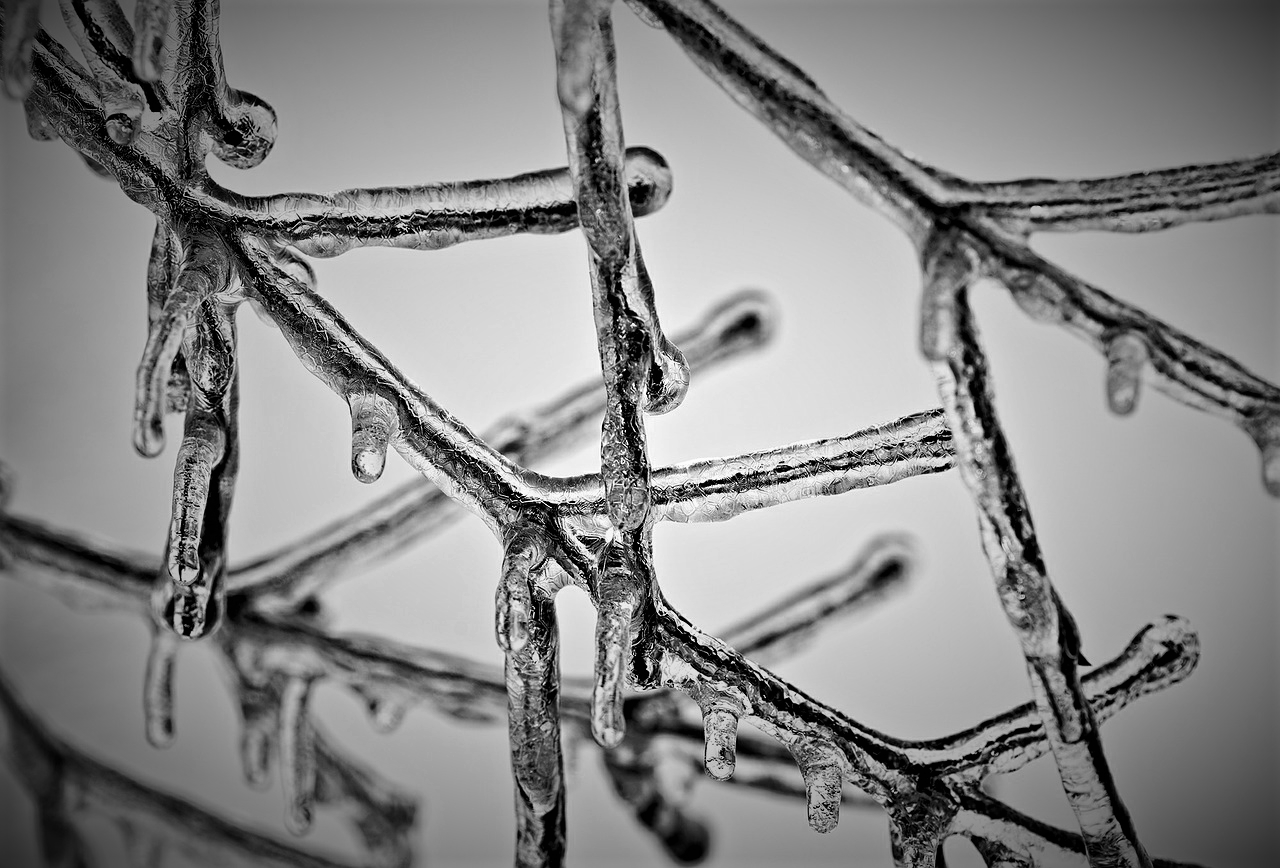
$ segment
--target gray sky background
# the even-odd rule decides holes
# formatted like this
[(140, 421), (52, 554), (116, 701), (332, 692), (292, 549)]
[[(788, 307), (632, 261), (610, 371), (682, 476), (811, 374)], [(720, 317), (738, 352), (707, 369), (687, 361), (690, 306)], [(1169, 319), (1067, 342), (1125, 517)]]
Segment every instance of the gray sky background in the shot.
[[(1172, 612), (1188, 617), (1200, 633), (1204, 658), (1188, 682), (1137, 703), (1103, 728), (1108, 755), (1142, 838), (1153, 855), (1224, 866), (1276, 864), (1280, 791), (1277, 647), (1280, 507), (1263, 493), (1255, 447), (1233, 426), (1146, 391), (1133, 418), (1115, 419), (1105, 410), (1103, 359), (1062, 332), (1028, 320), (1001, 291), (975, 294), (999, 400), (1053, 578), (1076, 616), (1093, 661), (1111, 659), (1146, 622)], [(1270, 3), (1045, 3), (726, 3), (750, 28), (803, 67), (848, 114), (926, 161), (971, 178), (1098, 175), (1257, 154), (1280, 147), (1280, 23)], [(627, 141), (663, 152), (676, 177), (672, 201), (639, 229), (664, 324), (675, 331), (729, 292), (751, 285), (775, 293), (783, 319), (770, 349), (695, 382), (685, 405), (648, 425), (656, 465), (836, 435), (938, 405), (933, 378), (915, 350), (920, 282), (911, 246), (890, 226), (802, 163), (699, 73), (667, 35), (648, 29), (617, 4), (618, 64)], [(243, 173), (214, 164), (216, 180), (246, 194), (501, 176), (565, 163), (544, 4), (225, 2), (221, 29), (231, 84), (265, 97), (281, 118), (278, 145), (262, 167)], [(19, 475), (13, 510), (156, 552), (163, 546), (177, 427), (162, 458), (144, 461), (129, 446), (133, 375), (145, 338), (144, 272), (153, 221), (60, 145), (28, 141), (18, 105), (0, 104), (3, 253), (0, 319), (0, 455)], [(669, 600), (712, 633), (798, 582), (836, 570), (876, 531), (905, 529), (919, 538), (924, 564), (909, 590), (777, 668), (796, 685), (872, 727), (904, 737), (944, 736), (1030, 698), (1019, 651), (993, 593), (968, 497), (955, 473), (751, 514), (721, 525), (660, 526), (655, 536), (658, 574)], [(365, 250), (316, 264), (323, 294), (440, 403), (473, 428), (549, 399), (597, 369), (584, 244), (573, 235), (484, 242), (429, 254)], [(209, 650), (189, 646), (179, 662), (177, 745), (159, 753), (144, 744), (140, 706), (145, 626), (115, 615), (70, 612), (45, 594), (0, 582), (0, 661), (28, 698), (68, 738), (146, 778), (283, 836), (279, 788), (254, 794), (238, 780), (236, 712)], [(1232, 356), (1269, 381), (1280, 380), (1277, 220), (1251, 218), (1142, 236), (1042, 236), (1035, 246), (1077, 273)], [(243, 454), (231, 539), (236, 559), (248, 558), (344, 513), (411, 474), (397, 458), (377, 487), (360, 486), (347, 471), (349, 421), (343, 403), (305, 371), (278, 335), (247, 313), (240, 318)], [(393, 736), (374, 735), (353, 696), (321, 688), (313, 711), (339, 742), (424, 799), (422, 852), (436, 864), (507, 864), (513, 833), (505, 727), (463, 727), (418, 710)], [(444, 536), (329, 593), (338, 625), (498, 662), (490, 612), (501, 552), (478, 521), (465, 520)], [(801, 805), (704, 782), (692, 799), (718, 833), (713, 865), (890, 864), (885, 818), (846, 810), (834, 834), (811, 833)], [(570, 864), (658, 864), (660, 855), (609, 791), (594, 749), (575, 750), (569, 792)], [(1032, 815), (1068, 827), (1072, 820), (1049, 759), (1004, 780), (998, 794)], [(587, 598), (573, 591), (560, 598), (566, 672), (589, 672), (594, 619)], [(15, 806), (0, 830), (0, 851), (31, 858), (31, 811), (1, 768), (0, 799)], [(346, 829), (323, 815), (310, 844), (352, 850)], [(564, 474), (594, 468), (597, 452), (589, 446), (544, 468)]]

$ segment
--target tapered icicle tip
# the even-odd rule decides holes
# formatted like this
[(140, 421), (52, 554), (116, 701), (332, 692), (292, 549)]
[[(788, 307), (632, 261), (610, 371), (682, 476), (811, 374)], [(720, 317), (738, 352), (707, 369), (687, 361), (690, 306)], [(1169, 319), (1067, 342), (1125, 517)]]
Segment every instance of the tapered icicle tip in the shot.
[(625, 734), (625, 721), (622, 698), (626, 670), (630, 660), (631, 648), (632, 618), (636, 608), (636, 600), (631, 594), (599, 602), (596, 639), (595, 682), (593, 686), (591, 716), (593, 738), (603, 747), (612, 748), (620, 744)]
[(410, 703), (409, 698), (396, 691), (380, 687), (361, 685), (355, 688), (364, 700), (370, 721), (374, 729), (381, 734), (389, 734), (395, 731), (403, 721)]
[(531, 575), (537, 561), (541, 560), (540, 548), (532, 538), (521, 534), (507, 541), (501, 576), (495, 598), (495, 630), (497, 643), (505, 655), (518, 654), (525, 648), (530, 638), (529, 627), (532, 605)]
[(832, 746), (816, 742), (804, 742), (791, 748), (801, 771), (806, 786), (806, 805), (809, 824), (817, 832), (824, 833), (832, 831), (838, 823), (843, 792), (843, 776), (839, 754)]
[(155, 627), (152, 632), (149, 650), (145, 668), (143, 705), (146, 739), (151, 746), (158, 749), (169, 747), (174, 739), (173, 700), (173, 677), (177, 646), (176, 638), (170, 630)]
[(366, 393), (358, 393), (350, 396), (349, 401), (352, 423), (351, 450), (351, 466), (354, 476), (360, 481), (367, 484), (379, 479), (384, 469), (389, 442), (395, 435), (397, 427), (394, 409), (390, 402), (380, 396)]
[(655, 344), (660, 348), (649, 376), (645, 404), (646, 412), (655, 415), (666, 414), (679, 406), (687, 394), (690, 381), (690, 370), (688, 362), (683, 352), (673, 344), (659, 331), (655, 336)]
[(221, 591), (211, 592), (205, 583), (201, 582), (189, 587), (177, 584), (167, 579), (161, 579), (153, 593), (151, 603), (153, 617), (160, 624), (182, 638), (192, 640), (203, 638), (214, 633), (221, 624), (224, 614), (224, 602)]
[(196, 550), (198, 546), (199, 539), (189, 541), (184, 539), (171, 548), (168, 566), (168, 573), (171, 579), (179, 585), (189, 588), (202, 578), (203, 573)]
[(1245, 421), (1243, 426), (1253, 439), (1260, 452), (1262, 481), (1267, 492), (1274, 497), (1280, 497), (1280, 412), (1270, 411)]
[(705, 749), (705, 767), (708, 774), (716, 780), (725, 781), (732, 777), (735, 769), (736, 757), (736, 738), (738, 723), (738, 715), (731, 710), (723, 708), (713, 708), (703, 713)]
[(368, 710), (374, 729), (381, 734), (390, 734), (398, 728), (404, 719), (408, 707), (403, 701), (387, 698), (381, 700), (371, 701), (368, 705)]
[(271, 748), (273, 736), (270, 730), (271, 722), (268, 716), (264, 715), (260, 718), (245, 721), (241, 737), (239, 750), (243, 777), (249, 787), (259, 791), (264, 790), (270, 786), (270, 766)]
[(1142, 370), (1149, 357), (1149, 352), (1145, 341), (1137, 334), (1125, 331), (1106, 342), (1106, 355), (1108, 363), (1106, 386), (1108, 405), (1111, 411), (1118, 415), (1129, 415), (1135, 410), (1139, 396)]
[(309, 832), (314, 822), (314, 810), (311, 804), (304, 802), (293, 802), (286, 808), (285, 824), (288, 831), (295, 836), (303, 836)]
[(1274, 497), (1280, 497), (1280, 442), (1273, 442), (1264, 447), (1262, 451), (1262, 473), (1264, 486), (1270, 495)]
[(310, 679), (293, 677), (287, 680), (282, 691), (280, 717), (280, 760), (286, 805), (285, 824), (288, 831), (297, 836), (305, 834), (312, 826), (316, 778), (316, 764), (314, 734), (307, 712), (311, 687)]
[(157, 414), (152, 414), (148, 408), (135, 414), (135, 422), (133, 430), (133, 445), (136, 452), (142, 457), (153, 458), (157, 456), (163, 451), (165, 444), (165, 436), (162, 418)]

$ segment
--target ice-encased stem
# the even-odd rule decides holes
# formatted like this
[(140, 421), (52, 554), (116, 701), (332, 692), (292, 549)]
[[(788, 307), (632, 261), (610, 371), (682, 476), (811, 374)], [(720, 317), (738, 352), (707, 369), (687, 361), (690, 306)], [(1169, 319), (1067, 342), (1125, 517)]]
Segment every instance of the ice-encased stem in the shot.
[(1021, 644), (1040, 714), (1056, 760), (1064, 790), (1075, 813), (1095, 866), (1151, 866), (1110, 772), (1093, 715), (1081, 685), (1077, 666), (1081, 659), (1077, 626), (1050, 582), (1008, 443), (996, 415), (985, 359), (967, 299), (968, 289), (981, 276), (975, 258), (957, 233), (940, 233), (930, 240), (921, 257), (926, 286), (922, 321), (922, 350), (933, 365), (956, 446), (958, 467), (977, 509), (983, 545), (1005, 613)]
[(561, 865), (565, 851), (565, 796), (560, 726), (559, 636), (553, 599), (533, 590), (533, 573), (543, 558), (537, 540), (517, 531), (507, 545), (497, 603), (497, 638), (505, 656), (509, 740), (515, 788), (516, 828), (515, 864), (521, 868)]

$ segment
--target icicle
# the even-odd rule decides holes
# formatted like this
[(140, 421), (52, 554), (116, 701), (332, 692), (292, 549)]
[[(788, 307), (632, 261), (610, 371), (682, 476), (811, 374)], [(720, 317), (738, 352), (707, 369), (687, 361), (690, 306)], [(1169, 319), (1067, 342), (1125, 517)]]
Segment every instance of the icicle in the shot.
[(1273, 411), (1246, 421), (1242, 427), (1251, 435), (1260, 451), (1262, 480), (1266, 490), (1272, 497), (1280, 497), (1280, 412)]
[(739, 712), (720, 702), (703, 711), (703, 718), (705, 749), (705, 765), (707, 773), (716, 780), (725, 781), (733, 776), (736, 759), (736, 743)]
[(177, 647), (176, 637), (171, 631), (162, 627), (157, 627), (152, 630), (144, 678), (144, 709), (145, 733), (148, 743), (155, 748), (165, 748), (171, 745), (174, 737), (173, 688), (174, 669)]
[(263, 790), (269, 786), (271, 761), (276, 735), (275, 728), (278, 721), (277, 715), (272, 713), (271, 709), (263, 707), (244, 712), (239, 749), (242, 774), (246, 783), (255, 790)]
[(211, 588), (207, 582), (201, 581), (189, 587), (179, 584), (164, 577), (153, 590), (151, 606), (154, 619), (183, 638), (194, 640), (210, 634), (221, 624), (225, 606), (224, 593), (220, 587)]
[(529, 641), (529, 623), (532, 607), (530, 576), (545, 557), (545, 552), (535, 536), (517, 530), (509, 538), (505, 546), (502, 574), (498, 587), (495, 602), (495, 632), (498, 645), (506, 655), (519, 654)]
[(398, 421), (394, 406), (383, 397), (369, 393), (358, 392), (349, 396), (348, 400), (352, 419), (351, 454), (351, 468), (355, 478), (364, 483), (372, 483), (380, 477), (384, 469), (389, 441), (394, 437), (398, 428)]
[(816, 831), (823, 833), (833, 830), (838, 823), (843, 792), (842, 757), (834, 747), (814, 740), (803, 740), (790, 748), (797, 762), (805, 782), (808, 819), (810, 826)]
[(1140, 391), (1142, 369), (1149, 357), (1147, 345), (1138, 333), (1122, 332), (1106, 342), (1106, 354), (1108, 365), (1106, 387), (1109, 409), (1117, 415), (1127, 415), (1132, 413), (1136, 407)]
[(167, 32), (172, 0), (137, 0), (135, 8), (135, 34), (132, 55), (134, 73), (141, 81), (158, 82), (161, 77), (161, 54)]
[(395, 688), (366, 685), (362, 684), (355, 688), (358, 694), (364, 699), (371, 722), (375, 730), (382, 734), (390, 734), (398, 728), (412, 703), (412, 697)]
[(198, 251), (185, 265), (160, 314), (151, 325), (136, 379), (134, 421), (134, 447), (143, 457), (155, 457), (164, 447), (163, 414), (170, 371), (185, 332), (200, 304), (225, 286), (225, 263), (215, 262), (216, 256), (209, 251)]
[(280, 758), (286, 807), (285, 824), (291, 834), (304, 835), (312, 825), (316, 778), (316, 762), (314, 734), (307, 712), (307, 708), (312, 682), (310, 678), (290, 677), (284, 685), (281, 697), (280, 726)]
[(636, 609), (637, 601), (635, 595), (625, 592), (598, 600), (596, 639), (595, 679), (593, 687), (591, 716), (593, 736), (600, 745), (607, 748), (615, 747), (622, 741), (625, 731), (622, 696), (632, 639), (632, 620)]
[(225, 435), (219, 426), (203, 420), (188, 419), (186, 435), (180, 448), (175, 470), (167, 568), (170, 579), (188, 588), (203, 577), (204, 571), (200, 555), (200, 544), (211, 479), (214, 469), (223, 457), (226, 448)]
[(31, 58), (35, 38), (40, 29), (39, 18), (40, 0), (5, 0), (5, 27), (0, 48), (0, 64), (7, 94), (14, 99), (25, 99), (32, 89)]

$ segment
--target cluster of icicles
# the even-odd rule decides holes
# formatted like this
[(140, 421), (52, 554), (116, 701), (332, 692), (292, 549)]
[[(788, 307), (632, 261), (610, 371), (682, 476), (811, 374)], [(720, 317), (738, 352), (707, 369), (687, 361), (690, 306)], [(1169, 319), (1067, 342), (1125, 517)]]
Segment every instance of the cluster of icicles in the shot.
[[(704, 769), (717, 780), (735, 776), (744, 719), (780, 744), (800, 768), (811, 826), (831, 830), (850, 786), (886, 809), (898, 864), (932, 866), (947, 836), (968, 836), (989, 864), (1027, 865), (1049, 857), (1101, 865), (1150, 865), (1108, 769), (1096, 724), (1133, 698), (1180, 679), (1195, 661), (1196, 639), (1183, 622), (1169, 619), (1142, 629), (1126, 653), (1086, 675), (1076, 625), (1050, 581), (1000, 420), (967, 291), (979, 281), (1005, 286), (1028, 313), (1070, 329), (1106, 354), (1108, 403), (1117, 414), (1133, 411), (1144, 376), (1176, 399), (1232, 419), (1260, 446), (1267, 490), (1280, 496), (1280, 391), (1223, 355), (1047, 262), (1026, 244), (1030, 232), (1090, 229), (1137, 232), (1280, 209), (1279, 155), (1093, 180), (974, 183), (914, 160), (844, 115), (806, 75), (707, 0), (627, 0), (644, 21), (674, 37), (699, 67), (802, 157), (901, 228), (918, 248), (924, 281), (919, 346), (937, 374), (942, 407), (841, 437), (663, 468), (648, 463), (644, 417), (678, 408), (695, 368), (761, 342), (773, 314), (759, 294), (734, 297), (690, 335), (670, 340), (661, 325), (633, 219), (660, 210), (670, 190), (670, 170), (658, 153), (625, 146), (616, 86), (611, 0), (552, 0), (550, 18), (568, 166), (491, 181), (250, 197), (221, 188), (205, 172), (209, 153), (234, 167), (255, 167), (272, 149), (276, 115), (264, 101), (226, 84), (218, 38), (217, 0), (139, 0), (131, 23), (114, 0), (63, 0), (61, 9), (86, 65), (39, 29), (36, 0), (8, 0), (2, 58), (6, 90), (24, 101), (32, 136), (64, 141), (158, 218), (147, 275), (149, 331), (137, 377), (134, 447), (148, 457), (163, 449), (165, 412), (183, 413), (168, 539), (149, 603), (157, 623), (188, 640), (210, 636), (223, 621), (304, 614), (325, 582), (372, 552), (387, 552), (438, 524), (446, 497), (481, 517), (504, 548), (495, 609), (515, 785), (517, 865), (555, 865), (565, 858), (562, 723), (581, 711), (597, 744), (623, 758), (635, 721), (670, 718), (638, 712), (624, 690), (678, 690), (701, 712)], [(881, 734), (798, 691), (747, 656), (773, 640), (717, 639), (701, 632), (666, 603), (654, 573), (651, 532), (656, 521), (719, 521), (753, 510), (954, 468), (972, 495), (994, 581), (1026, 659), (1035, 702), (948, 738), (915, 743)], [(429, 249), (510, 234), (580, 231), (586, 242), (603, 382), (477, 437), (398, 370), (316, 292), (306, 256), (333, 256), (370, 244)], [(424, 475), (422, 484), (393, 493), (342, 527), (328, 528), (270, 560), (229, 571), (225, 543), (238, 460), (236, 310), (245, 299), (281, 332), (305, 366), (346, 401), (352, 418), (351, 468), (361, 482), (378, 480), (391, 446)], [(313, 681), (330, 673), (321, 655), (293, 655), (271, 700), (246, 711), (246, 772), (260, 780), (273, 743), (283, 759), (291, 827), (305, 830), (324, 780), (304, 713)], [(1082, 834), (1049, 831), (982, 792), (982, 781), (1052, 752)], [(595, 675), (580, 695), (560, 680), (554, 594), (569, 583), (587, 590), (597, 610)], [(527, 466), (559, 436), (601, 413), (600, 473), (572, 478), (546, 477)], [(161, 631), (148, 666), (148, 733), (159, 744), (170, 738), (172, 639)], [(366, 684), (377, 719), (393, 723), (403, 706)], [(806, 596), (804, 630), (830, 615)]]

